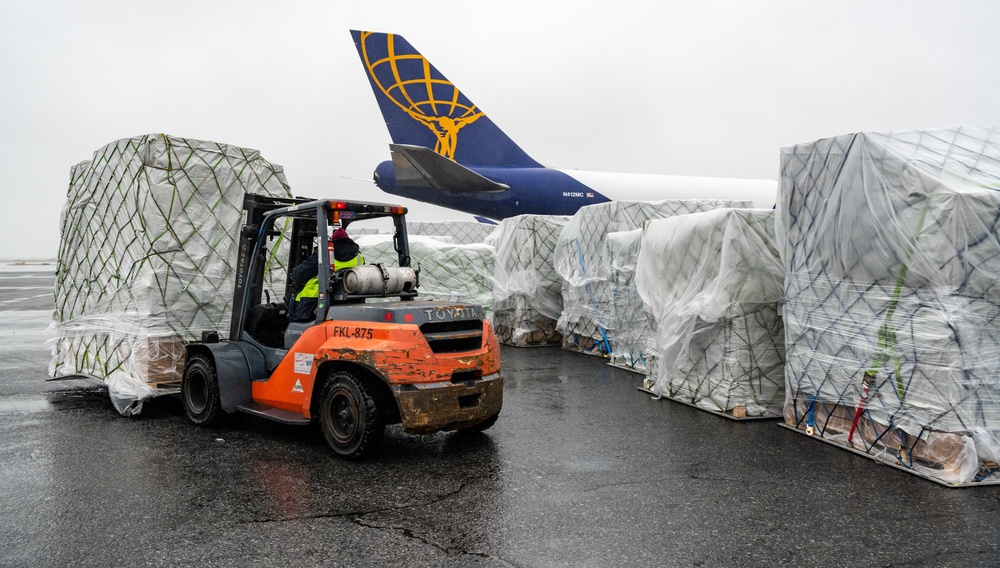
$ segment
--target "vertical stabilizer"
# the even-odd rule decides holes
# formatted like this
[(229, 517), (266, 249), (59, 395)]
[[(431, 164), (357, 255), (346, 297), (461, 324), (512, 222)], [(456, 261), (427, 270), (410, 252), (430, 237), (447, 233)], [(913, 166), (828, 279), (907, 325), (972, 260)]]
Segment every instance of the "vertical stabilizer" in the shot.
[(508, 167), (542, 167), (519, 147), (425, 58), (400, 35), (352, 30), (352, 35), (394, 144), (429, 147), (439, 154), (464, 165)]

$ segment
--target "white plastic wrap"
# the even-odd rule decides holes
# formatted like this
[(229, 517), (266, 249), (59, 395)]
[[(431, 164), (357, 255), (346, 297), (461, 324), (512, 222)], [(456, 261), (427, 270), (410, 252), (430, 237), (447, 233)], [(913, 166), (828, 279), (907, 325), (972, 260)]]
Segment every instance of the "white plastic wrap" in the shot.
[[(54, 314), (56, 334), (49, 371), (51, 376), (84, 375), (105, 380), (116, 408), (124, 415), (140, 413), (143, 401), (159, 393), (155, 385), (179, 381), (184, 359), (184, 342), (198, 338), (203, 330), (228, 331), (231, 315), (238, 232), (243, 219), (242, 204), (245, 193), (289, 196), (282, 168), (263, 160), (258, 151), (210, 142), (179, 138), (160, 134), (118, 140), (96, 151), (92, 160), (74, 165), (61, 222), (61, 236), (55, 288), (56, 309)], [(267, 276), (281, 282), (285, 267), (274, 263)]]
[(997, 468), (997, 436), (1000, 426), (1000, 132), (992, 128), (968, 127), (926, 131), (850, 134), (783, 149), (779, 206), (783, 261), (787, 269), (785, 319), (787, 350), (785, 420), (795, 428), (813, 428), (818, 436), (845, 444), (942, 482), (953, 483), (998, 479), (990, 473)]
[[(452, 242), (456, 244), (473, 244), (484, 243), (497, 226), (473, 221), (439, 221), (435, 222), (407, 221), (407, 227), (408, 235), (429, 236), (448, 242)], [(450, 239), (444, 239), (440, 237), (447, 237)]]
[(740, 418), (780, 416), (784, 397), (784, 333), (776, 307), (783, 293), (783, 270), (774, 236), (774, 210), (723, 209), (651, 221), (644, 227), (635, 276), (637, 290), (656, 322), (655, 371), (651, 378), (650, 391), (709, 410)]
[(495, 285), (493, 290), (494, 314), (494, 325), (501, 343), (519, 346), (559, 344), (562, 336), (555, 330), (556, 322), (562, 311), (561, 281), (555, 271), (552, 262), (555, 243), (562, 229), (569, 220), (567, 216), (520, 215), (503, 220), (486, 241), (496, 249), (497, 259), (494, 274)]
[(615, 339), (610, 346), (610, 365), (645, 374), (649, 373), (650, 355), (655, 351), (655, 320), (651, 318), (636, 287), (635, 277), (642, 240), (642, 229), (636, 229), (631, 231), (615, 232), (607, 234), (607, 243), (610, 261), (609, 282), (612, 293), (612, 327)]
[[(492, 312), (493, 278), (495, 255), (493, 247), (485, 244), (459, 244), (447, 243), (435, 238), (420, 236), (409, 236), (409, 242), (412, 268), (420, 267), (418, 295), (421, 299), (451, 302), (460, 302), (481, 305), (488, 317)], [(398, 265), (398, 256), (393, 247), (392, 237), (388, 235), (361, 235), (353, 237), (359, 246), (367, 264), (384, 263), (391, 266)]]
[[(473, 221), (446, 221), (426, 222), (407, 220), (407, 236), (417, 236), (430, 237), (441, 242), (457, 244), (470, 244), (485, 243), (497, 226)], [(356, 226), (352, 224), (349, 230), (352, 237), (357, 237), (365, 235), (392, 235), (394, 230), (391, 225), (374, 226), (362, 224)]]
[(585, 353), (607, 355), (611, 353), (614, 336), (614, 291), (609, 281), (611, 263), (607, 243), (607, 233), (639, 229), (645, 221), (725, 207), (750, 207), (750, 202), (726, 200), (664, 200), (652, 202), (618, 201), (581, 207), (564, 227), (557, 241), (553, 259), (554, 266), (562, 281), (563, 310), (557, 324), (558, 331), (563, 334), (563, 347)]

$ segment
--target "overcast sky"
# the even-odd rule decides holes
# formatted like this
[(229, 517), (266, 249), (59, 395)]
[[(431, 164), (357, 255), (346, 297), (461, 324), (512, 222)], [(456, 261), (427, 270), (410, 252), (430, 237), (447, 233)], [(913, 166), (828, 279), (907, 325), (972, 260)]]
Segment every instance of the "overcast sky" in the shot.
[[(389, 138), (348, 30), (355, 29), (400, 33), (534, 158), (549, 166), (587, 170), (777, 179), (780, 147), (849, 132), (918, 129), (964, 125), (1000, 125), (1000, 2), (887, 0), (873, 1), (631, 1), (598, 2), (531, 0), (444, 2), (216, 1), (110, 1), (0, 0), (0, 168), (4, 201), (0, 211), (0, 259), (56, 257), (60, 212), (66, 198), (70, 167), (113, 140), (157, 132), (259, 149), (269, 161), (282, 165), (296, 195), (400, 201), (371, 185), (372, 169), (388, 156)], [(414, 219), (471, 219), (467, 215), (408, 202)]]

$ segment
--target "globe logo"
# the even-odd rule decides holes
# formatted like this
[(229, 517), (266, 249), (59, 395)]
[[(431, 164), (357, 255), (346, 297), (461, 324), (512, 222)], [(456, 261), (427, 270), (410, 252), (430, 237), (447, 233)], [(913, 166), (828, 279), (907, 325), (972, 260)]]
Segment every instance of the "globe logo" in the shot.
[(455, 86), (432, 67), (428, 60), (410, 46), (405, 41), (397, 42), (394, 34), (362, 32), (360, 37), (362, 60), (369, 75), (376, 87), (391, 101), (415, 120), (427, 127), (434, 134), (436, 141), (434, 152), (453, 160), (457, 147), (459, 130), (479, 119), (483, 114)]

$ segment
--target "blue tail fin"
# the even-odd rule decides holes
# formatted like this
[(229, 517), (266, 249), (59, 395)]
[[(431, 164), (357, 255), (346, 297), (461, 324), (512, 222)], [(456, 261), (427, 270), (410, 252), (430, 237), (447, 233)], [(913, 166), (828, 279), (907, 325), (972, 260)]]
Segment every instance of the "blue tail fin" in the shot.
[(424, 146), (463, 165), (511, 167), (542, 167), (519, 147), (427, 60), (400, 35), (352, 30), (354, 40), (394, 144)]

